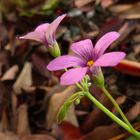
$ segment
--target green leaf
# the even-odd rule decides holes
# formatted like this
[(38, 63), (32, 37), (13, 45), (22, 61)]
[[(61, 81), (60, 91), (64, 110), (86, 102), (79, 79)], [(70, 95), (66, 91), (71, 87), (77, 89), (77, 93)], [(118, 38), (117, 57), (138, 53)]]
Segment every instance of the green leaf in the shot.
[(52, 10), (56, 8), (59, 2), (59, 0), (47, 0), (47, 1), (42, 8), (44, 10)]
[(60, 123), (63, 121), (66, 115), (66, 113), (68, 109), (73, 102), (71, 101), (66, 101), (63, 106), (62, 105), (58, 113), (57, 118), (57, 122)]
[(125, 140), (140, 140), (134, 136), (130, 136), (130, 137)]
[(61, 107), (57, 115), (57, 122), (60, 123), (63, 121), (66, 115), (68, 109), (73, 102), (78, 101), (77, 103), (81, 103), (80, 102), (79, 100), (84, 96), (83, 92), (77, 92), (71, 96)]

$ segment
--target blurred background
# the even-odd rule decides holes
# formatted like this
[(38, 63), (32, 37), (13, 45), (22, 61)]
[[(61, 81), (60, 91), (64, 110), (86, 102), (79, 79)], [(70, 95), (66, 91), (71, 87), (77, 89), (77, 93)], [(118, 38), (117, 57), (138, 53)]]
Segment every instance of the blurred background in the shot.
[[(120, 38), (111, 45), (108, 51), (124, 51), (127, 55), (125, 59), (120, 62), (115, 68), (107, 68), (103, 69), (107, 89), (109, 90), (135, 128), (140, 131), (140, 4), (139, 0), (56, 0), (0, 0), (0, 140), (83, 140), (136, 140), (136, 139), (113, 122), (103, 113), (94, 106), (88, 99), (84, 98), (81, 100), (80, 104), (75, 106), (74, 104), (69, 108), (65, 120), (60, 124), (56, 124), (56, 116), (60, 106), (78, 89), (74, 86), (62, 87), (59, 82), (59, 79), (63, 71), (50, 72), (45, 68), (49, 61), (53, 59), (49, 54), (46, 47), (34, 41), (20, 40), (16, 38), (34, 30), (40, 24), (49, 22), (50, 23), (57, 17), (65, 13), (68, 15), (61, 23), (57, 31), (56, 36), (57, 40), (60, 45), (63, 54), (71, 53), (70, 48), (71, 43), (84, 39), (91, 38), (94, 45), (101, 36), (110, 31), (116, 31), (120, 33)], [(92, 86), (90, 90), (93, 95), (112, 112), (119, 116), (113, 106), (97, 87)]]

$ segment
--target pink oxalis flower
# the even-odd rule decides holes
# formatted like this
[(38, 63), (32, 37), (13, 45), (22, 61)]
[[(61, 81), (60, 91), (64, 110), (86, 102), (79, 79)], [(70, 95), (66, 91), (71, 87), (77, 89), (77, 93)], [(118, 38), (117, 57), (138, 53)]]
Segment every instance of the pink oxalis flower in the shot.
[(48, 64), (47, 68), (52, 71), (60, 70), (62, 69), (69, 68), (61, 77), (60, 81), (62, 85), (68, 85), (73, 84), (82, 80), (86, 73), (89, 73), (94, 74), (98, 67), (114, 66), (116, 65), (125, 57), (125, 53), (123, 52), (114, 52), (104, 53), (111, 43), (115, 41), (120, 35), (116, 32), (110, 32), (108, 33), (107, 33), (99, 39), (94, 48), (93, 49), (93, 45), (90, 39), (83, 40), (72, 44), (71, 48), (75, 55), (66, 55), (58, 57), (53, 60)]
[[(52, 52), (53, 47), (58, 47), (58, 45), (55, 38), (55, 34), (56, 30), (58, 27), (61, 21), (65, 18), (66, 14), (64, 14), (58, 17), (51, 23), (45, 23), (38, 26), (34, 31), (30, 32), (23, 36), (19, 37), (19, 39), (27, 39), (34, 40), (38, 42), (42, 43), (46, 46), (51, 49)], [(56, 51), (58, 51), (57, 49), (59, 48), (56, 48)]]

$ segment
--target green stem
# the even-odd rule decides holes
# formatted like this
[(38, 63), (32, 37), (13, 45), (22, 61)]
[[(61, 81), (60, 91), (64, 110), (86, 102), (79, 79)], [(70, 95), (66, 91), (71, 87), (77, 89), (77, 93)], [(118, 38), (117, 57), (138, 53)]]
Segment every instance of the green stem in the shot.
[(116, 109), (118, 111), (125, 122), (131, 129), (132, 131), (136, 131), (135, 130), (131, 124), (128, 120), (125, 115), (122, 111), (118, 104), (117, 103), (114, 99), (106, 89), (104, 86), (102, 89), (101, 87), (102, 90), (105, 94), (110, 100), (112, 102)]
[(105, 107), (97, 100), (96, 99), (96, 98), (92, 96), (89, 92), (85, 92), (85, 96), (91, 100), (97, 107), (107, 115), (115, 122), (125, 129), (126, 130), (134, 135), (139, 138), (140, 138), (140, 133), (135, 130), (136, 131), (132, 131), (132, 129), (125, 123), (117, 117)]
[(78, 83), (75, 83), (77, 87), (83, 91), (84, 91), (83, 87)]

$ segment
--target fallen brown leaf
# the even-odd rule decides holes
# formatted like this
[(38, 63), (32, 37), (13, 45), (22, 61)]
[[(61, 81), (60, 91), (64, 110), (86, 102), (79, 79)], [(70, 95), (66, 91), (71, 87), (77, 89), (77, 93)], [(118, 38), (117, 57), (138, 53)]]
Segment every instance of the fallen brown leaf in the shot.
[(14, 84), (13, 86), (14, 92), (17, 94), (19, 94), (23, 91), (21, 90), (32, 85), (32, 75), (31, 71), (32, 73), (32, 68), (31, 63), (27, 62), (24, 64), (24, 66), (18, 78)]
[(27, 109), (27, 105), (24, 104), (20, 106), (19, 107), (17, 111), (17, 135), (21, 137), (25, 136), (30, 134), (30, 130), (28, 122), (29, 122), (28, 119)]
[[(102, 111), (97, 108), (95, 108), (87, 117), (82, 125), (82, 129), (84, 132), (88, 132), (92, 130), (96, 127), (102, 124), (107, 124), (111, 121), (110, 120)], [(113, 106), (109, 99), (103, 94), (102, 94), (99, 100), (100, 102), (110, 110), (114, 109), (113, 108)]]
[(110, 9), (111, 11), (116, 13), (121, 17), (127, 19), (139, 19), (140, 17), (140, 2), (132, 4), (121, 5), (117, 5), (110, 7)]
[(100, 0), (101, 5), (103, 8), (107, 8), (111, 5), (115, 3), (113, 0)]
[(122, 60), (115, 68), (118, 70), (123, 72), (124, 73), (136, 76), (140, 76), (140, 63), (138, 62), (127, 60)]
[(140, 34), (137, 34), (132, 36), (133, 40), (137, 43), (140, 43)]
[[(85, 1), (81, 0), (76, 0), (74, 1), (75, 3), (74, 2), (75, 6), (76, 7), (82, 11), (87, 12), (87, 11), (91, 11), (93, 7), (94, 3), (92, 6), (92, 2), (96, 1), (94, 0), (89, 0)], [(77, 35), (77, 39), (81, 36), (78, 37)]]
[(43, 134), (37, 134), (39, 135), (35, 134), (37, 135), (29, 135), (22, 138), (21, 140), (54, 140), (56, 139), (51, 136)]
[(138, 102), (131, 108), (130, 108), (126, 114), (126, 115), (129, 120), (134, 120), (139, 114), (140, 116), (140, 101)]
[(85, 135), (78, 140), (93, 140), (91, 139), (96, 140), (108, 140), (113, 137), (121, 133), (121, 131), (118, 127), (117, 125), (111, 125), (107, 126), (100, 126), (96, 128), (92, 131), (86, 135)]
[[(48, 111), (46, 115), (46, 127), (47, 129), (51, 129), (53, 124), (56, 120), (56, 117), (58, 112), (60, 108), (67, 99), (76, 91), (76, 87), (74, 86), (70, 86), (68, 87), (62, 92), (54, 94), (51, 98), (48, 105)], [(74, 117), (71, 118), (73, 122), (71, 122), (77, 125), (77, 122), (76, 117), (72, 116)]]
[(96, 0), (85, 0), (87, 1), (79, 0), (75, 0), (75, 4), (77, 8), (81, 8), (88, 5), (88, 4), (92, 4), (90, 3)]
[[(123, 139), (128, 138), (131, 134), (129, 132), (125, 132), (121, 134), (110, 139), (111, 140), (125, 140)], [(140, 122), (138, 122), (133, 125), (136, 130), (139, 131), (140, 131)]]
[[(35, 68), (36, 71), (40, 73), (38, 74), (40, 74), (44, 77), (46, 78), (50, 78), (50, 73), (47, 69), (46, 67), (48, 59), (46, 54), (44, 54), (41, 56), (39, 54), (35, 53), (33, 54), (32, 54), (31, 58), (32, 56), (32, 63)], [(46, 55), (46, 58), (45, 56)]]
[(124, 5), (120, 4), (121, 5), (114, 5), (108, 8), (112, 11), (110, 12), (121, 13), (128, 10), (132, 7), (132, 4), (122, 4)]
[(8, 118), (7, 117), (7, 113), (4, 111), (3, 111), (1, 120), (0, 121), (0, 132), (3, 132), (8, 131), (9, 127)]
[(4, 74), (1, 79), (1, 81), (12, 80), (14, 80), (16, 77), (17, 71), (18, 73), (19, 67), (16, 65), (13, 66), (7, 70)]
[(0, 49), (0, 77), (3, 73), (4, 72), (9, 68), (9, 61), (10, 57), (8, 51), (3, 51), (5, 50)]
[(63, 122), (62, 123), (59, 127), (63, 135), (63, 140), (75, 140), (81, 137), (80, 129), (77, 127), (76, 127), (70, 123), (65, 121)]
[(11, 132), (12, 133), (8, 132), (6, 133), (0, 133), (0, 140), (20, 140), (16, 135)]

